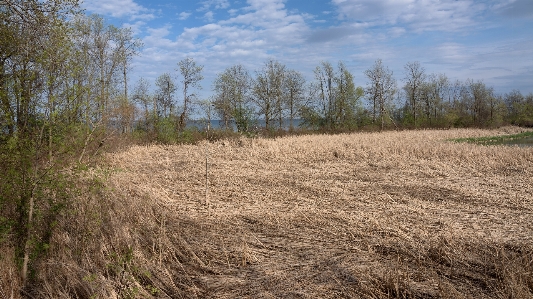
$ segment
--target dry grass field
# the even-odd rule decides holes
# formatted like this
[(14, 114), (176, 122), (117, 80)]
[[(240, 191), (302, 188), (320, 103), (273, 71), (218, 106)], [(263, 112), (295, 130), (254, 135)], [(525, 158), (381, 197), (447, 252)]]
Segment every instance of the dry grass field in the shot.
[[(415, 131), (286, 137), (275, 139), (244, 139), (206, 144), (173, 146), (136, 146), (119, 153), (109, 154), (107, 159), (113, 171), (107, 174), (106, 197), (111, 213), (100, 232), (103, 243), (87, 246), (94, 249), (68, 266), (64, 253), (48, 266), (43, 285), (65, 284), (63, 296), (98, 294), (101, 298), (119, 296), (173, 298), (533, 298), (533, 148), (486, 146), (446, 141), (451, 138), (486, 136), (520, 132), (519, 128), (509, 127), (491, 131), (467, 129), (435, 131)], [(83, 241), (70, 223), (70, 230), (54, 237), (58, 253)], [(64, 268), (75, 273), (66, 278), (50, 274), (60, 272)], [(208, 190), (206, 197), (206, 149), (209, 153)], [(94, 265), (100, 256), (108, 264)]]
[[(447, 142), (452, 138), (514, 133), (518, 129), (508, 128), (498, 132), (477, 130), (419, 131), (289, 137), (272, 140), (252, 139), (193, 146), (160, 146), (136, 147), (110, 157), (112, 165), (120, 170), (111, 177), (115, 187), (123, 194), (156, 202), (164, 209), (165, 222), (162, 226), (166, 239), (183, 232), (181, 237), (201, 269), (190, 274), (190, 286), (200, 297), (231, 298), (320, 298), (361, 297), (378, 298), (401, 297), (532, 298), (533, 288), (533, 149), (498, 146), (491, 147)], [(209, 186), (206, 203), (205, 176), (206, 145), (209, 152)], [(160, 253), (165, 263), (173, 263), (171, 246)]]

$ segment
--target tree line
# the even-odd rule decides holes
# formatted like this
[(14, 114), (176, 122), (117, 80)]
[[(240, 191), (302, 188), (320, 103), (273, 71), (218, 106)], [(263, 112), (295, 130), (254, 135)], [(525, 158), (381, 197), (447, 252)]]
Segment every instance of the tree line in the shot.
[[(161, 119), (170, 119), (178, 115), (172, 111), (177, 104), (176, 90), (180, 87), (184, 91), (179, 122), (175, 120), (177, 132), (183, 130), (193, 105), (197, 109), (196, 114), (202, 114), (208, 121), (214, 117), (222, 121), (224, 129), (232, 129), (234, 124), (239, 132), (246, 132), (256, 126), (258, 118), (263, 121), (265, 130), (288, 129), (283, 121), (288, 120), (290, 130), (295, 129), (295, 120), (299, 120), (299, 127), (315, 130), (354, 130), (365, 127), (374, 127), (382, 130), (388, 128), (439, 128), (462, 127), (493, 127), (508, 124), (533, 126), (533, 93), (525, 96), (516, 90), (506, 94), (498, 94), (481, 80), (453, 81), (444, 74), (427, 73), (419, 61), (407, 62), (400, 80), (396, 79), (392, 71), (379, 59), (363, 73), (367, 80), (364, 86), (356, 86), (353, 75), (341, 60), (336, 67), (329, 62), (321, 62), (314, 70), (314, 78), (310, 82), (300, 73), (271, 58), (265, 62), (262, 67), (253, 74), (240, 64), (229, 67), (217, 75), (212, 88), (213, 94), (209, 99), (198, 99), (195, 94), (187, 94), (189, 83), (184, 79), (179, 87), (170, 74), (166, 73), (157, 78), (154, 95), (149, 94), (149, 83), (142, 78), (137, 82), (133, 98), (143, 109), (144, 120), (136, 126), (145, 130), (157, 131)], [(189, 69), (180, 66), (179, 70), (182, 75), (192, 71), (196, 74), (194, 85), (199, 88), (202, 66), (197, 66), (191, 57), (178, 63), (188, 65)]]

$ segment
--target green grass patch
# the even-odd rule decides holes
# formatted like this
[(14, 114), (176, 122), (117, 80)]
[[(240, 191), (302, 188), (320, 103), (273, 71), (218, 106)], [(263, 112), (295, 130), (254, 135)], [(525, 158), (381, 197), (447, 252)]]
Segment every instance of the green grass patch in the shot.
[(473, 143), (483, 145), (498, 145), (510, 143), (514, 141), (520, 141), (518, 140), (533, 138), (533, 131), (531, 132), (525, 132), (517, 134), (510, 135), (492, 136), (486, 137), (468, 138), (464, 138), (450, 139), (450, 141), (456, 142), (460, 142)]

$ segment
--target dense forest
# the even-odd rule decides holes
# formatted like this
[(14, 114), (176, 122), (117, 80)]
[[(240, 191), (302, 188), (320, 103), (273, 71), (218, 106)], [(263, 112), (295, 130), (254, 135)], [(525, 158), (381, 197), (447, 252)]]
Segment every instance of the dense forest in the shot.
[(77, 0), (5, 0), (0, 3), (0, 182), (0, 243), (13, 247), (24, 284), (30, 277), (32, 263), (46, 252), (51, 229), (60, 210), (64, 208), (75, 188), (64, 166), (81, 164), (99, 152), (110, 136), (128, 136), (142, 141), (178, 142), (189, 133), (187, 123), (194, 115), (206, 120), (220, 119), (230, 131), (235, 126), (239, 133), (257, 131), (257, 119), (264, 121), (264, 133), (284, 128), (283, 122), (289, 120), (291, 130), (297, 130), (293, 122), (299, 119), (300, 129), (327, 131), (347, 131), (365, 128), (380, 129), (413, 128), (490, 127), (509, 124), (533, 126), (533, 94), (523, 95), (518, 90), (505, 94), (498, 94), (493, 88), (478, 80), (453, 81), (444, 74), (429, 74), (419, 62), (408, 62), (402, 75), (393, 74), (379, 59), (364, 73), (369, 83), (358, 88), (344, 63), (319, 62), (310, 82), (299, 72), (288, 68), (277, 60), (267, 60), (260, 70), (248, 70), (242, 65), (231, 66), (218, 75), (212, 87), (212, 97), (203, 100), (195, 93), (203, 81), (203, 67), (190, 57), (176, 63), (176, 74), (162, 73), (153, 84), (144, 79), (128, 85), (133, 58), (139, 54), (143, 45), (128, 28), (120, 28), (107, 24), (101, 16), (81, 14)]

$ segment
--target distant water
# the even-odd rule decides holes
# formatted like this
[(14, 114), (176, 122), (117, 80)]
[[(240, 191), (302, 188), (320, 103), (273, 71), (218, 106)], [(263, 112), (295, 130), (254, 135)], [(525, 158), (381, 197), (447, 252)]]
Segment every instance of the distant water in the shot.
[[(207, 120), (190, 120), (186, 123), (188, 127), (195, 127), (201, 130), (206, 130)], [(210, 129), (221, 129), (225, 128), (224, 120), (211, 120), (210, 125)], [(290, 119), (282, 119), (282, 129), (287, 130), (290, 128)], [(264, 120), (256, 120), (254, 126), (260, 128), (264, 128), (266, 124)], [(270, 128), (275, 129), (279, 129), (279, 121), (271, 121), (269, 124)], [(294, 119), (293, 124), (294, 128), (298, 128), (302, 121), (301, 119)], [(234, 121), (228, 122), (229, 127), (236, 131), (237, 127)]]
[(503, 141), (502, 144), (511, 146), (526, 147), (533, 147), (533, 137), (529, 137), (527, 138), (516, 139), (514, 140)]

